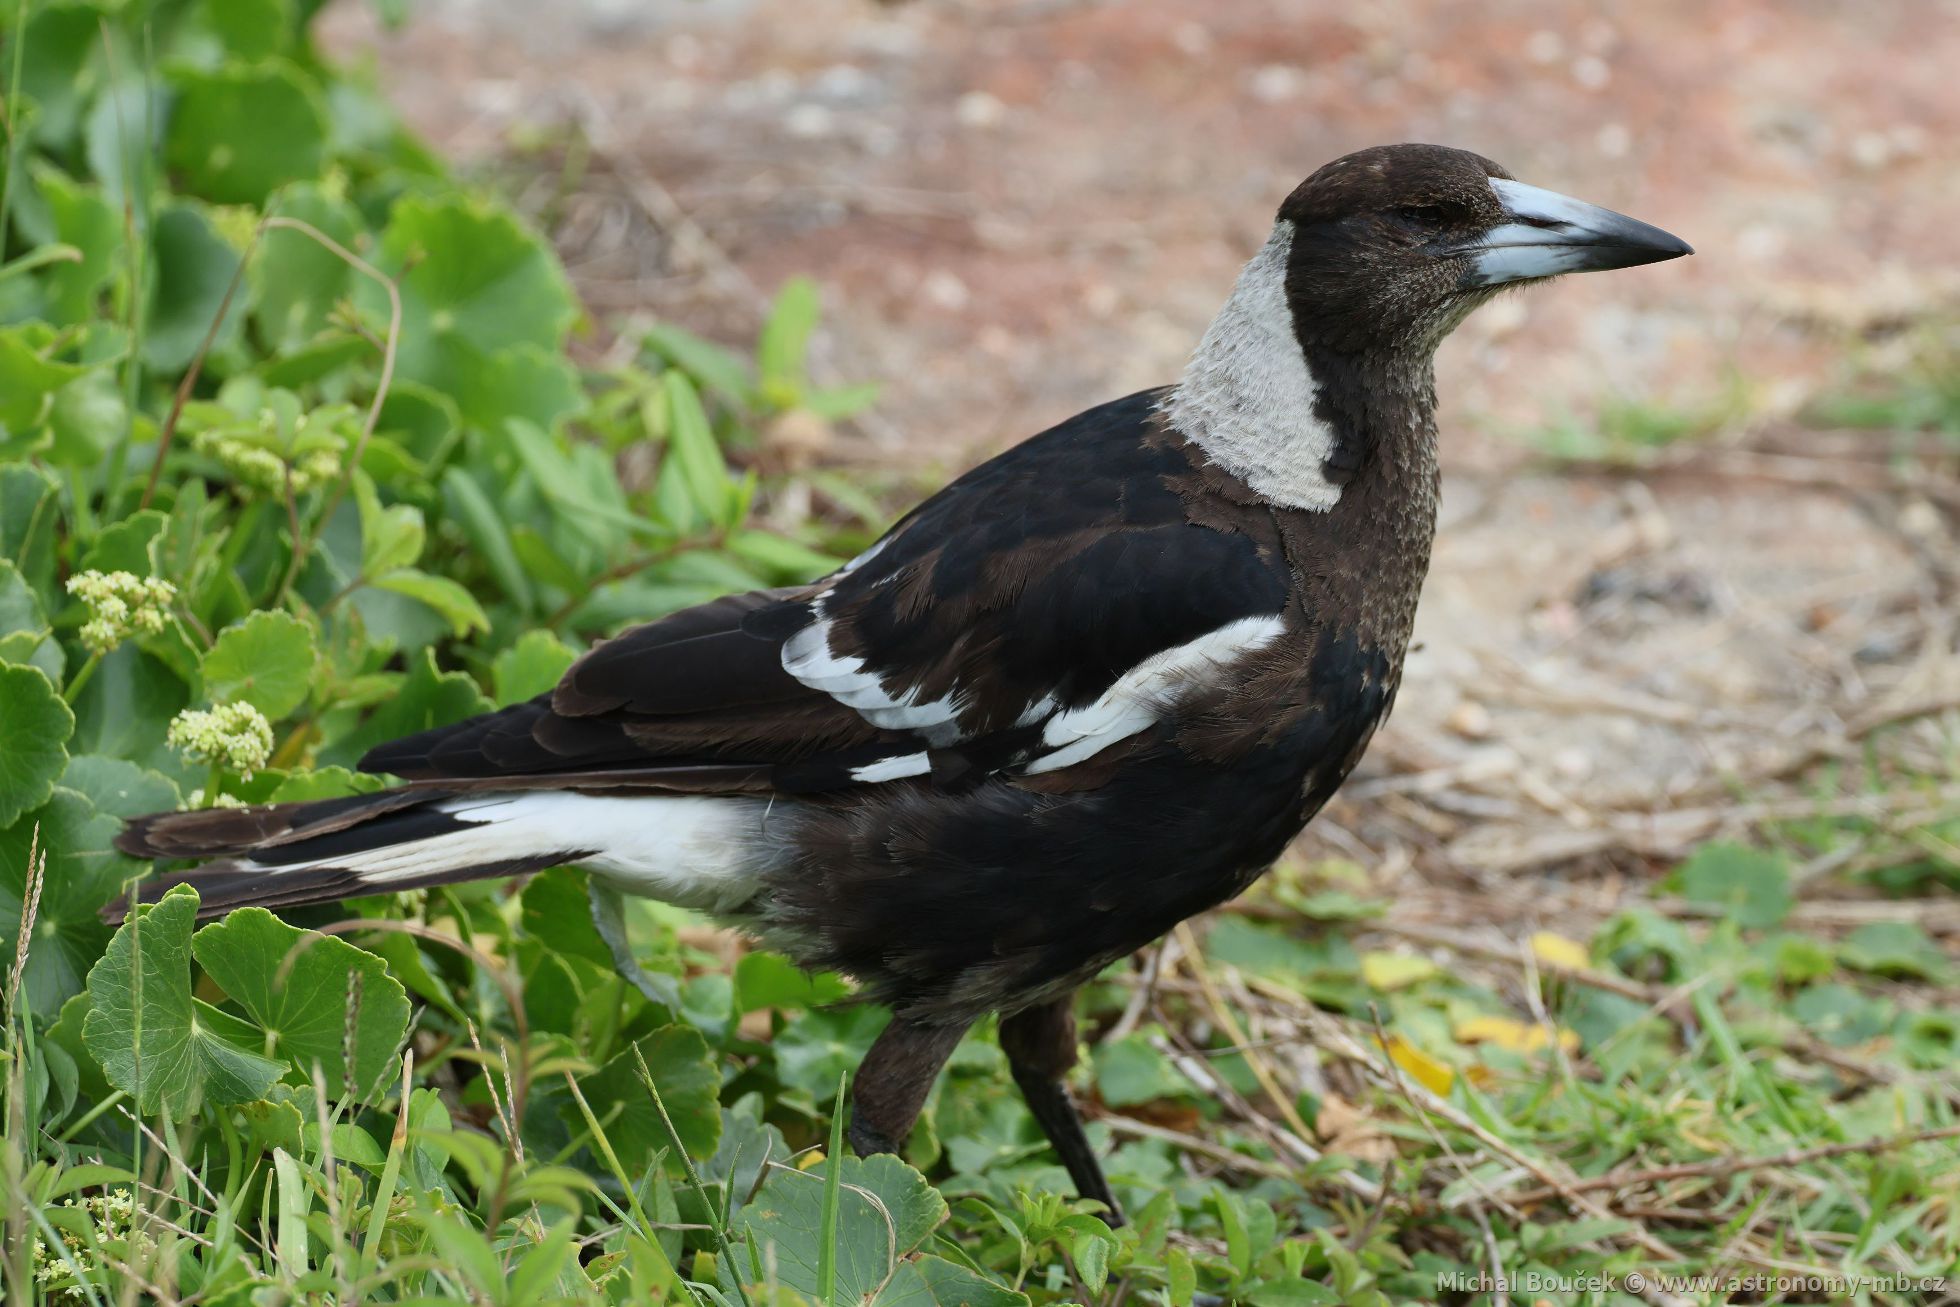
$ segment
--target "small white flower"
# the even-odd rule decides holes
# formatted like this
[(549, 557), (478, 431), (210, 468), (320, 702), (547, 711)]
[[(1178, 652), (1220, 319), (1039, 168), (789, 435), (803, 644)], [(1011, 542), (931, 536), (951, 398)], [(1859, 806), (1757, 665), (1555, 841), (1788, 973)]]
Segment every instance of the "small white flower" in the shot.
[(243, 701), (220, 705), (208, 711), (186, 709), (178, 714), (168, 727), (167, 742), (194, 761), (222, 765), (248, 779), (266, 765), (272, 753), (274, 738), (270, 723), (256, 707)]
[(159, 577), (138, 577), (127, 571), (104, 572), (91, 569), (71, 576), (65, 585), (70, 594), (80, 599), (88, 609), (91, 617), (80, 629), (80, 638), (89, 652), (103, 655), (131, 636), (157, 634), (163, 630), (177, 593), (174, 584)]

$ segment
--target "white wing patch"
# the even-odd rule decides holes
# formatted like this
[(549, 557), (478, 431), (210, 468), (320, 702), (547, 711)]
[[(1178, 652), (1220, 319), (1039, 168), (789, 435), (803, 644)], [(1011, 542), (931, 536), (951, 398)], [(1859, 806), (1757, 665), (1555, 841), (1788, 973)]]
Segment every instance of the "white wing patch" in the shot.
[(886, 729), (918, 731), (934, 744), (951, 744), (961, 736), (956, 720), (961, 707), (957, 694), (930, 700), (922, 699), (917, 688), (895, 695), (886, 689), (880, 676), (858, 658), (835, 653), (830, 649), (831, 620), (820, 620), (792, 635), (784, 644), (781, 661), (785, 670), (805, 686), (825, 693), (857, 711), (874, 725)]
[(1270, 644), (1285, 629), (1282, 617), (1274, 615), (1239, 619), (1195, 639), (1153, 655), (1125, 673), (1095, 702), (1056, 714), (1043, 727), (1042, 744), (1050, 750), (1026, 766), (1025, 771), (1034, 775), (1082, 762), (1117, 741), (1155, 725), (1165, 717), (1186, 691), (1218, 684), (1225, 666)]

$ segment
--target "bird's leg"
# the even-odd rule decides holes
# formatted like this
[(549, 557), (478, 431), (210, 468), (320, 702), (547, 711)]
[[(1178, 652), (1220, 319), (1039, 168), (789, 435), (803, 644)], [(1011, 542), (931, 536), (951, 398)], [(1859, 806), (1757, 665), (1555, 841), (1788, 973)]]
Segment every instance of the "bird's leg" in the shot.
[(588, 894), (595, 928), (610, 951), (617, 972), (654, 1004), (678, 1011), (681, 1002), (678, 988), (670, 976), (651, 974), (642, 967), (632, 952), (625, 924), (623, 897), (616, 887), (594, 876), (588, 878)]
[(1077, 1058), (1076, 1032), (1071, 1007), (1072, 996), (1066, 995), (1001, 1019), (998, 1039), (1030, 1110), (1063, 1163), (1081, 1196), (1105, 1204), (1108, 1224), (1119, 1227), (1125, 1220), (1092, 1150), (1063, 1078)]
[(861, 1158), (876, 1153), (896, 1153), (908, 1137), (940, 1070), (966, 1031), (966, 1024), (935, 1025), (913, 1022), (896, 1015), (865, 1055), (851, 1086), (852, 1117), (848, 1135), (853, 1149)]

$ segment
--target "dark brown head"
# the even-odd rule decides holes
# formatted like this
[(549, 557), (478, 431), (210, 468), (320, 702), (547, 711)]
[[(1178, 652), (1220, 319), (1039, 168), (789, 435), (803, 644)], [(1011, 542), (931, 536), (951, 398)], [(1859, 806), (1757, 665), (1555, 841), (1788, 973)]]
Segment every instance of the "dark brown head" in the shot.
[(1285, 289), (1303, 345), (1348, 353), (1431, 347), (1499, 286), (1572, 272), (1623, 268), (1691, 254), (1688, 244), (1659, 229), (1602, 208), (1515, 181), (1503, 167), (1474, 153), (1440, 146), (1404, 144), (1365, 149), (1326, 164), (1295, 189), (1278, 212), (1282, 232), (1291, 227)]

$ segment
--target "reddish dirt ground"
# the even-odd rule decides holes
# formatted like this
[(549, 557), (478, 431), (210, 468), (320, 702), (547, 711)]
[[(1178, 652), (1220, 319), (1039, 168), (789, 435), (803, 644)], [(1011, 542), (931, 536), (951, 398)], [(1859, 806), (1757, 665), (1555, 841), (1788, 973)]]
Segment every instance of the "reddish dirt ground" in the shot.
[[(1933, 0), (1443, 4), (1440, 0), (1176, 0), (869, 3), (865, 0), (584, 0), (544, 8), (514, 0), (430, 0), (400, 33), (378, 31), (364, 5), (341, 4), (327, 22), (330, 47), (376, 63), (382, 83), (415, 127), (462, 162), (505, 167), (515, 142), (581, 123), (599, 148), (567, 186), (532, 162), (512, 168), (600, 319), (645, 312), (735, 340), (754, 330), (761, 294), (795, 272), (818, 277), (831, 305), (823, 358), (839, 375), (888, 383), (875, 420), (835, 455), (948, 471), (1100, 399), (1172, 379), (1283, 195), (1317, 164), (1362, 144), (1414, 138), (1465, 146), (1498, 159), (1524, 179), (1635, 213), (1695, 242), (1697, 258), (1538, 289), (1485, 308), (1446, 345), (1439, 365), (1448, 476), (1444, 529), (1397, 718), (1317, 838), (1392, 869), (1407, 848), (1473, 873), (1551, 864), (1569, 846), (1668, 857), (1709, 825), (1658, 832), (1644, 814), (1843, 735), (1861, 716), (1960, 688), (1944, 566), (1959, 502), (1834, 484), (1876, 474), (1867, 450), (1801, 451), (1769, 477), (1684, 473), (1634, 482), (1532, 469), (1519, 434), (1620, 398), (1696, 410), (1737, 391), (1759, 429), (1829, 380), (1865, 338), (1960, 306), (1950, 227), (1960, 210), (1960, 2)], [(715, 254), (676, 240), (668, 199), (701, 226)]]
[[(516, 131), (581, 120), (665, 187), (759, 287), (808, 272), (830, 288), (832, 348), (847, 368), (890, 382), (883, 413), (906, 447), (958, 462), (1112, 394), (1170, 379), (1290, 186), (1322, 161), (1369, 142), (1427, 139), (1480, 150), (1528, 180), (1635, 213), (1694, 241), (1697, 259), (1509, 298), (1472, 319), (1441, 359), (1446, 426), (1461, 434), (1536, 425), (1614, 395), (1696, 406), (1742, 375), (1760, 408), (1788, 406), (1841, 351), (1838, 330), (1912, 315), (1960, 299), (1960, 271), (1947, 230), (1960, 205), (1959, 5), (1950, 0), (1877, 0), (1855, 5), (1762, 0), (1628, 4), (1160, 0), (870, 3), (865, 0), (587, 0), (541, 7), (513, 0), (430, 0), (400, 33), (377, 32), (365, 6), (342, 4), (328, 26), (332, 46), (373, 56), (391, 95), (415, 126), (464, 162), (504, 155)], [(722, 335), (752, 330), (753, 308), (690, 270), (617, 192), (613, 202), (572, 206), (557, 235), (596, 311), (650, 310)]]

